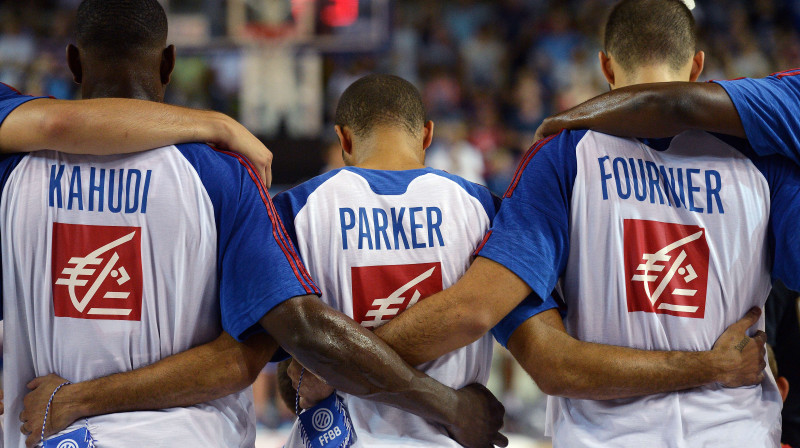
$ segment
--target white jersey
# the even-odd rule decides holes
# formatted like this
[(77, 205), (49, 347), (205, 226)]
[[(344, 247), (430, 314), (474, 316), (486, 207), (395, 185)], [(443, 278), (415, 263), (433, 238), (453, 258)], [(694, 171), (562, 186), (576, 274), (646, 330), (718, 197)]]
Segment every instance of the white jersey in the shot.
[[(463, 275), (470, 263), (472, 253), (489, 227), (495, 213), (495, 204), (488, 190), (442, 171), (428, 169), (389, 171), (344, 168), (318, 177), (276, 196), (275, 204), (305, 263), (323, 291), (323, 300), (368, 328), (375, 329), (418, 301), (451, 285)], [(397, 447), (401, 446), (454, 447), (460, 446), (448, 437), (442, 427), (390, 406), (343, 394), (361, 447)], [(488, 378), (492, 351), (491, 336), (485, 336), (472, 344), (419, 367), (424, 372), (448, 386), (459, 388), (475, 382), (485, 384)], [(287, 447), (303, 447), (296, 423)]]
[[(775, 225), (784, 219), (781, 211), (796, 207), (797, 201), (785, 186), (800, 178), (790, 164), (746, 156), (733, 146), (740, 143), (697, 131), (681, 134), (657, 150), (637, 140), (584, 131), (563, 133), (532, 149), (508, 191), (490, 238), (479, 254), (504, 264), (528, 282), (538, 294), (549, 294), (561, 275), (567, 310), (565, 324), (569, 333), (580, 340), (650, 350), (708, 351), (723, 331), (754, 306), (763, 307), (770, 290), (770, 245), (790, 241), (789, 234)], [(779, 443), (781, 400), (770, 371), (760, 386), (733, 389), (710, 386), (675, 393), (620, 400), (595, 401), (550, 397), (548, 413), (549, 427), (556, 447), (659, 447), (680, 448), (745, 446), (751, 448), (774, 448)], [(504, 253), (513, 243), (517, 249), (513, 258)], [(763, 317), (755, 327), (764, 330)]]
[[(135, 155), (98, 157), (69, 155), (48, 151), (2, 159), (3, 186), (0, 210), (3, 279), (2, 292), (5, 329), (3, 382), (5, 389), (5, 428), (17, 428), (27, 381), (53, 372), (75, 383), (139, 368), (219, 337), (223, 327), (237, 338), (255, 322), (237, 318), (235, 308), (248, 300), (247, 291), (261, 304), (306, 293), (299, 277), (287, 276), (294, 284), (274, 294), (269, 290), (285, 283), (270, 264), (292, 271), (284, 254), (270, 255), (273, 211), (245, 160), (197, 144), (166, 147)], [(164, 446), (219, 447), (253, 447), (255, 438), (252, 393), (249, 389), (201, 405), (150, 412), (136, 412), (90, 417), (87, 424), (99, 448), (130, 448)], [(25, 438), (17, 429), (5, 432), (6, 447), (23, 447)], [(70, 431), (85, 424), (83, 419), (72, 426)]]

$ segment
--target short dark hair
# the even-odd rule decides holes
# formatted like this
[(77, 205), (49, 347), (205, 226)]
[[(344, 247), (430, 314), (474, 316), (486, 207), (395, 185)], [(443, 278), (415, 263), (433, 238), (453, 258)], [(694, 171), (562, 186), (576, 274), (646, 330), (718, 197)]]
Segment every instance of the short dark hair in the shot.
[(335, 125), (350, 127), (357, 136), (362, 137), (366, 135), (377, 126), (384, 125), (401, 126), (412, 135), (417, 135), (425, 123), (425, 110), (420, 93), (411, 83), (402, 78), (396, 76), (383, 74), (373, 74), (362, 77), (347, 88), (339, 100), (335, 115)]
[(166, 45), (168, 29), (166, 13), (157, 0), (85, 0), (78, 6), (76, 21), (76, 37), (79, 47), (92, 51), (99, 51), (103, 56), (111, 58), (127, 58), (143, 51), (149, 51)]
[(679, 70), (695, 54), (697, 39), (694, 16), (682, 0), (623, 0), (614, 6), (606, 23), (604, 43), (606, 53), (611, 56), (626, 70), (632, 70), (645, 64), (666, 61), (672, 69)]

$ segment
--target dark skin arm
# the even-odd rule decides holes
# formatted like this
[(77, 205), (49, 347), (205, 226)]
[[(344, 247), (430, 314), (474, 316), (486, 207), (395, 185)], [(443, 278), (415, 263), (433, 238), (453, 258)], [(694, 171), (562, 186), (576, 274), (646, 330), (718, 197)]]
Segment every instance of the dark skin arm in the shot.
[(0, 127), (0, 152), (25, 152), (43, 149), (50, 149), (69, 153), (102, 155), (138, 152), (177, 143), (194, 142), (204, 142), (245, 155), (258, 169), (267, 185), (271, 184), (271, 170), (272, 154), (258, 139), (232, 118), (217, 112), (197, 110), (142, 100), (114, 98), (72, 101), (49, 99), (36, 99), (22, 104), (9, 114)]
[[(47, 433), (51, 434), (83, 416), (191, 405), (225, 396), (249, 385), (277, 348), (276, 341), (311, 370), (326, 378), (339, 390), (394, 406), (443, 425), (457, 442), (469, 447), (505, 446), (508, 441), (498, 432), (503, 423), (504, 407), (481, 385), (472, 385), (457, 391), (446, 387), (408, 365), (382, 341), (349, 318), (325, 305), (315, 296), (299, 296), (281, 303), (263, 317), (260, 322), (270, 335), (251, 338), (244, 344), (238, 344), (227, 334), (214, 342), (164, 359), (148, 367), (62, 388), (56, 396), (52, 410), (64, 417), (50, 416)], [(39, 439), (37, 428), (41, 427), (44, 408), (51, 393), (64, 379), (52, 375), (34, 380), (29, 386), (34, 391), (25, 397), (25, 409), (20, 417), (23, 422), (21, 431), (28, 436), (28, 446), (33, 446)]]
[(556, 133), (563, 129), (588, 129), (608, 134), (633, 137), (652, 138), (670, 137), (688, 130), (704, 130), (745, 138), (745, 133), (741, 120), (731, 99), (723, 88), (715, 83), (670, 82), (662, 83), (642, 84), (616, 89), (587, 101), (575, 107), (545, 120), (536, 132), (535, 141)]
[(347, 393), (390, 405), (415, 414), (430, 421), (442, 424), (456, 441), (466, 446), (490, 447), (494, 444), (506, 447), (508, 441), (497, 432), (502, 425), (504, 409), (482, 385), (472, 385), (455, 392), (411, 367), (383, 341), (348, 317), (324, 304), (315, 296), (302, 296), (283, 303), (265, 315), (260, 321), (263, 327), (296, 359), (312, 372), (325, 379), (332, 387)]
[[(545, 392), (565, 396), (598, 399), (620, 398), (675, 391), (717, 382), (733, 386), (755, 384), (760, 381), (763, 369), (763, 331), (754, 336), (758, 344), (752, 344), (744, 332), (755, 320), (743, 327), (739, 324), (729, 329), (714, 350), (703, 352), (669, 352), (647, 351), (578, 341), (567, 334), (556, 311), (550, 311), (533, 317), (515, 332), (508, 346)], [(378, 329), (376, 333), (403, 357), (415, 364), (426, 362), (475, 341), (493, 327), (532, 291), (522, 280), (504, 266), (479, 256), (462, 278), (449, 289), (421, 301)], [(757, 349), (741, 352), (728, 343), (731, 338)]]
[[(267, 334), (253, 336), (243, 343), (238, 342), (224, 332), (219, 338), (211, 342), (163, 359), (151, 365), (134, 370), (63, 387), (54, 398), (45, 434), (49, 436), (65, 428), (80, 418), (113, 413), (159, 409), (192, 405), (217, 399), (239, 391), (250, 385), (277, 349), (277, 343)], [(27, 387), (32, 390), (24, 397), (24, 409), (19, 419), (23, 422), (21, 433), (28, 435), (26, 446), (31, 447), (40, 441), (44, 410), (53, 390), (66, 380), (54, 374), (32, 380)]]

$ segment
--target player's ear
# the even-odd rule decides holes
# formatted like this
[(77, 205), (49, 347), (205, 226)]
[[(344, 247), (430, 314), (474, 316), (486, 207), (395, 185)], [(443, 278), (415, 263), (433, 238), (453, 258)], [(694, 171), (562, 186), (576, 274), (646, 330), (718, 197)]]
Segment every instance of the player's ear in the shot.
[(430, 120), (424, 125), (423, 132), (423, 150), (428, 149), (432, 142), (433, 135), (434, 131), (434, 122)]
[(692, 63), (692, 67), (690, 77), (690, 81), (695, 82), (699, 77), (704, 67), (704, 51), (698, 51), (693, 58)]
[(170, 45), (162, 51), (162, 55), (160, 67), (160, 71), (161, 83), (165, 85), (169, 84), (172, 72), (175, 66), (176, 56), (176, 51), (174, 45)]
[(615, 83), (615, 76), (613, 68), (611, 63), (611, 59), (604, 51), (600, 51), (598, 55), (601, 68), (603, 74), (606, 79), (612, 88)]
[(352, 141), (352, 135), (349, 129), (345, 129), (339, 125), (335, 125), (335, 130), (344, 154), (348, 155), (352, 155), (352, 150), (353, 146)]
[(80, 58), (80, 51), (76, 46), (72, 44), (68, 44), (66, 50), (66, 54), (68, 66), (73, 75), (74, 82), (80, 84), (82, 81), (82, 66)]

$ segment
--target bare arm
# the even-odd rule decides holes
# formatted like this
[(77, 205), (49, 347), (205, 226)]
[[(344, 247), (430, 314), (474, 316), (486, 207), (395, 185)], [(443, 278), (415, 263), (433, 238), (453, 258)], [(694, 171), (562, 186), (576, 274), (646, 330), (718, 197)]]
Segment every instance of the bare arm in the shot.
[[(278, 347), (271, 337), (265, 334), (253, 336), (244, 343), (238, 343), (226, 332), (217, 339), (209, 343), (163, 359), (151, 365), (134, 370), (63, 387), (55, 396), (49, 417), (46, 435), (51, 435), (65, 428), (80, 418), (113, 413), (160, 409), (192, 405), (217, 399), (239, 391), (250, 385)], [(37, 378), (28, 385), (31, 391), (24, 399), (24, 411), (20, 418), (23, 422), (22, 433), (30, 435), (26, 442), (29, 447), (39, 442), (44, 409), (52, 391), (65, 380), (53, 374), (46, 377)]]
[[(758, 319), (758, 314), (748, 316), (745, 327), (738, 324), (719, 341), (716, 351), (696, 352), (665, 352), (647, 351), (578, 341), (567, 334), (557, 312), (552, 310), (527, 320), (512, 336), (508, 346), (517, 359), (546, 393), (577, 398), (617, 398), (680, 390), (717, 382), (734, 386), (757, 383), (763, 368), (763, 332), (756, 336), (758, 344), (749, 344), (751, 350), (745, 356), (733, 347), (747, 336), (743, 332)], [(531, 292), (530, 288), (512, 272), (501, 265), (479, 256), (462, 278), (449, 289), (421, 301), (375, 332), (412, 364), (425, 362), (475, 341), (493, 327)], [(739, 337), (734, 344), (729, 344), (729, 339)]]
[(323, 378), (333, 387), (341, 391), (394, 406), (445, 426), (454, 438), (465, 446), (491, 446), (491, 442), (505, 446), (507, 440), (497, 432), (501, 426), (504, 412), (501, 405), (482, 386), (476, 385), (454, 391), (411, 367), (376, 336), (343, 314), (328, 307), (315, 296), (301, 296), (282, 303), (265, 315), (260, 321), (263, 327), (297, 360), (312, 372)]
[[(761, 311), (755, 307), (741, 320), (731, 326), (720, 338), (711, 351), (688, 352), (672, 351), (648, 351), (579, 341), (567, 334), (557, 310), (548, 310), (527, 320), (512, 334), (507, 347), (544, 393), (571, 398), (600, 400), (632, 397), (687, 389), (719, 382), (727, 386), (734, 387), (759, 383), (763, 379), (766, 335), (761, 331), (751, 339), (745, 331), (757, 321)], [(740, 343), (741, 351), (736, 347)]]
[(271, 181), (270, 170), (272, 155), (263, 144), (240, 124), (228, 116), (217, 112), (197, 110), (147, 101), (131, 99), (106, 98), (75, 101), (48, 99), (38, 99), (22, 104), (9, 114), (0, 127), (0, 152), (21, 152), (49, 149), (70, 153), (104, 155), (136, 152), (177, 143), (192, 142), (203, 142), (243, 154), (255, 164), (265, 177), (268, 186)]
[(562, 129), (589, 129), (609, 134), (634, 137), (655, 138), (674, 136), (686, 130), (698, 129), (732, 135), (744, 138), (745, 133), (741, 120), (731, 99), (723, 88), (715, 83), (670, 82), (666, 83), (642, 84), (616, 89), (587, 101), (567, 111), (546, 119), (537, 131), (536, 140), (557, 133)]
[(523, 280), (500, 264), (479, 256), (459, 281), (446, 290), (422, 300), (376, 330), (376, 334), (384, 340), (407, 361), (414, 366), (437, 358), (449, 352), (470, 344), (485, 334), (533, 291)]

